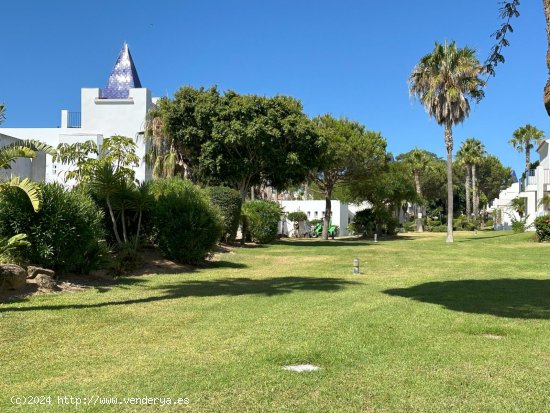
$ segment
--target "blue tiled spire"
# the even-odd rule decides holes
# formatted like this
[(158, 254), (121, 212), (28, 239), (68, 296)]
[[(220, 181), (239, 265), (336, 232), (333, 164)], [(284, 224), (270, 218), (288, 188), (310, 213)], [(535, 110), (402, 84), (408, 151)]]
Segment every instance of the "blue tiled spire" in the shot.
[(142, 87), (133, 61), (128, 47), (127, 43), (124, 43), (106, 86), (102, 92), (102, 98), (107, 99), (127, 99), (129, 96), (129, 89)]

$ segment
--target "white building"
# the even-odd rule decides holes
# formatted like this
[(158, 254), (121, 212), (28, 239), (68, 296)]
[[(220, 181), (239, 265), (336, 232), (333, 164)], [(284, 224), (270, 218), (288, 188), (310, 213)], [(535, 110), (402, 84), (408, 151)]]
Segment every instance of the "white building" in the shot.
[(525, 198), (526, 206), (527, 225), (531, 225), (537, 216), (544, 215), (550, 213), (540, 202), (543, 196), (550, 194), (550, 160), (549, 153), (550, 139), (548, 138), (543, 140), (537, 149), (540, 159), (539, 164), (537, 168), (526, 171), (517, 183), (513, 183), (510, 187), (500, 192), (499, 197), (491, 202), (490, 210), (501, 210), (502, 223), (504, 227), (511, 226), (512, 218), (519, 219), (518, 215), (510, 206), (510, 202), (516, 198)]
[[(366, 209), (371, 207), (369, 203), (365, 203), (358, 205), (344, 203), (338, 200), (331, 200), (332, 224), (339, 227), (339, 236), (345, 236), (350, 234), (347, 227), (352, 222), (356, 212), (360, 210)], [(282, 200), (278, 202), (286, 214), (287, 213), (300, 211), (306, 214), (308, 221), (324, 218), (326, 206), (325, 200)], [(293, 223), (287, 220), (282, 226), (279, 232), (288, 235), (292, 235), (293, 231)], [(300, 230), (303, 231), (302, 227)]]
[[(147, 111), (155, 104), (157, 98), (152, 98), (150, 91), (142, 86), (127, 44), (125, 43), (122, 48), (112, 72), (104, 89), (94, 88), (81, 88), (81, 105), (80, 112), (61, 111), (61, 126), (57, 128), (0, 128), (0, 134), (19, 139), (35, 139), (56, 147), (61, 143), (69, 144), (91, 140), (99, 144), (106, 138), (116, 135), (120, 135), (133, 138), (138, 145), (137, 154), (142, 160), (146, 150), (146, 144), (144, 140), (144, 130)], [(45, 172), (41, 178), (49, 182), (59, 182), (64, 183), (64, 173), (68, 168), (52, 161), (52, 157), (48, 155), (45, 164)], [(143, 161), (136, 169), (136, 179), (143, 181), (150, 178), (151, 174)], [(24, 160), (18, 160), (17, 164), (24, 163)]]

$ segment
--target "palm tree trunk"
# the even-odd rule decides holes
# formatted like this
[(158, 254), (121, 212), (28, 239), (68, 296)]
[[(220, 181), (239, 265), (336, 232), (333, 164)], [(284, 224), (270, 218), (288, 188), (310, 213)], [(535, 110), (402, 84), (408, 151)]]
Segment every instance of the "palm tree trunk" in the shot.
[(470, 220), (471, 216), (471, 209), (470, 192), (471, 172), (470, 166), (466, 164), (466, 179), (465, 183), (466, 199), (466, 214), (468, 221)]
[(531, 142), (527, 141), (525, 143), (525, 155), (526, 165), (525, 169), (527, 172), (530, 168), (530, 143)]
[(546, 21), (547, 41), (547, 53), (546, 58), (549, 75), (547, 82), (544, 89), (544, 102), (547, 113), (550, 117), (550, 0), (543, 0), (543, 4)]
[(477, 186), (476, 169), (476, 165), (472, 163), (472, 181), (473, 203), (473, 212), (475, 220), (477, 220), (479, 216), (479, 200)]
[(325, 214), (323, 218), (323, 222), (322, 237), (324, 240), (328, 240), (328, 231), (332, 212), (331, 207), (332, 185), (327, 185), (325, 191)]
[(450, 124), (446, 124), (444, 132), (445, 137), (445, 141), (447, 153), (447, 199), (447, 237), (446, 242), (451, 243), (454, 241), (453, 236), (453, 191), (452, 168), (452, 155), (453, 145), (452, 132), (452, 128)]
[[(421, 186), (420, 181), (420, 175), (419, 171), (415, 170), (414, 173), (415, 186), (416, 192), (419, 198), (419, 203), (422, 198)], [(421, 206), (417, 204), (416, 213), (416, 218), (415, 216), (416, 224), (416, 232), (423, 232), (423, 218), (419, 218), (418, 216), (418, 212), (422, 210)]]

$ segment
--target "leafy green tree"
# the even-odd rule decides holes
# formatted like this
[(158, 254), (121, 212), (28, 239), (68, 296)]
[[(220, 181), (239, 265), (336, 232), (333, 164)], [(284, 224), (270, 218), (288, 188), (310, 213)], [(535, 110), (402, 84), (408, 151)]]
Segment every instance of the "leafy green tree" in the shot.
[(230, 90), (221, 95), (215, 87), (206, 90), (183, 87), (175, 94), (174, 99), (162, 99), (157, 107), (149, 113), (147, 131), (152, 146), (146, 158), (155, 176), (165, 176), (180, 175), (188, 177), (195, 182), (210, 185), (224, 185), (238, 190), (244, 200), (252, 186), (267, 185), (281, 189), (293, 184), (300, 184), (317, 162), (316, 154), (320, 149), (314, 128), (303, 111), (301, 103), (292, 97), (278, 96), (270, 98), (252, 95), (240, 95)]
[(533, 126), (527, 123), (525, 126), (519, 128), (514, 131), (513, 136), (508, 142), (520, 153), (525, 152), (525, 169), (526, 171), (530, 169), (530, 152), (534, 145), (538, 145), (542, 140), (544, 136), (544, 132)]
[(328, 114), (312, 119), (322, 144), (325, 149), (321, 152), (311, 154), (318, 157), (319, 166), (311, 171), (310, 177), (323, 192), (325, 200), (325, 215), (323, 219), (323, 239), (328, 239), (328, 230), (332, 212), (331, 203), (334, 188), (339, 183), (347, 183), (360, 181), (383, 169), (386, 161), (386, 142), (380, 133), (369, 131), (363, 126), (356, 122), (343, 118), (337, 119)]
[(478, 167), (478, 174), (479, 178), (478, 183), (479, 190), (489, 201), (494, 199), (499, 196), (500, 191), (510, 186), (512, 182), (512, 172), (511, 168), (503, 166), (499, 159), (492, 155), (486, 155), (482, 160)]
[(445, 143), (447, 151), (447, 189), (448, 195), (447, 242), (453, 242), (453, 200), (452, 157), (453, 145), (452, 126), (462, 122), (469, 116), (470, 110), (469, 98), (479, 102), (484, 96), (483, 87), (485, 83), (480, 77), (484, 70), (475, 56), (475, 50), (468, 48), (457, 48), (455, 42), (443, 45), (436, 42), (434, 49), (431, 53), (424, 56), (413, 70), (409, 78), (409, 90), (411, 95), (417, 97), (424, 106), (429, 115), (435, 119), (438, 124), (444, 126)]

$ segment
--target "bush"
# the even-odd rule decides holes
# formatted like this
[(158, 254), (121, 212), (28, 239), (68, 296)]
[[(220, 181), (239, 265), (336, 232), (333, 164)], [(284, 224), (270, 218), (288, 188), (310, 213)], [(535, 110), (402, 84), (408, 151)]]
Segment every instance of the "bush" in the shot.
[(241, 213), (242, 200), (239, 192), (230, 188), (217, 186), (219, 187), (210, 187), (206, 189), (212, 203), (217, 206), (220, 210), (223, 223), (223, 230), (221, 240), (225, 242), (234, 240), (238, 229)]
[(437, 226), (431, 227), (431, 232), (447, 232), (447, 225), (441, 225)]
[(288, 213), (287, 217), (290, 221), (294, 222), (307, 221), (307, 216), (305, 212), (301, 211), (294, 211), (296, 212), (292, 212)]
[(30, 246), (21, 250), (21, 257), (28, 262), (62, 272), (70, 271), (85, 273), (98, 267), (106, 254), (106, 248), (104, 244), (103, 214), (86, 191), (80, 190), (67, 191), (57, 184), (41, 184), (42, 196), (41, 209), (35, 213), (26, 195), (15, 189), (3, 191), (0, 196), (0, 236), (12, 236), (19, 233), (27, 233)]
[(161, 250), (166, 257), (185, 263), (197, 263), (203, 260), (211, 249), (215, 246), (223, 231), (223, 222), (218, 208), (211, 204), (207, 194), (197, 186), (186, 180), (173, 178), (156, 180), (151, 183), (149, 190), (154, 200), (151, 210), (151, 220), (154, 228), (155, 240)]
[(389, 211), (384, 208), (380, 208), (376, 209), (366, 209), (359, 211), (356, 213), (352, 224), (354, 232), (366, 236), (370, 236), (376, 233), (380, 234), (395, 235), (399, 224), (398, 218), (393, 216)]
[(278, 225), (281, 213), (281, 209), (276, 203), (269, 201), (255, 200), (253, 201), (248, 201), (243, 204), (243, 226), (250, 235), (253, 241), (260, 243), (269, 243), (277, 239)]
[(550, 241), (550, 215), (543, 215), (545, 216), (540, 216), (536, 218), (534, 222), (535, 230), (539, 242), (546, 242)]
[(526, 227), (524, 222), (521, 220), (515, 220), (513, 221), (512, 222), (512, 229), (514, 233), (521, 233), (525, 232)]
[(416, 227), (416, 223), (412, 221), (407, 221), (402, 224), (403, 228), (406, 232), (414, 232)]

